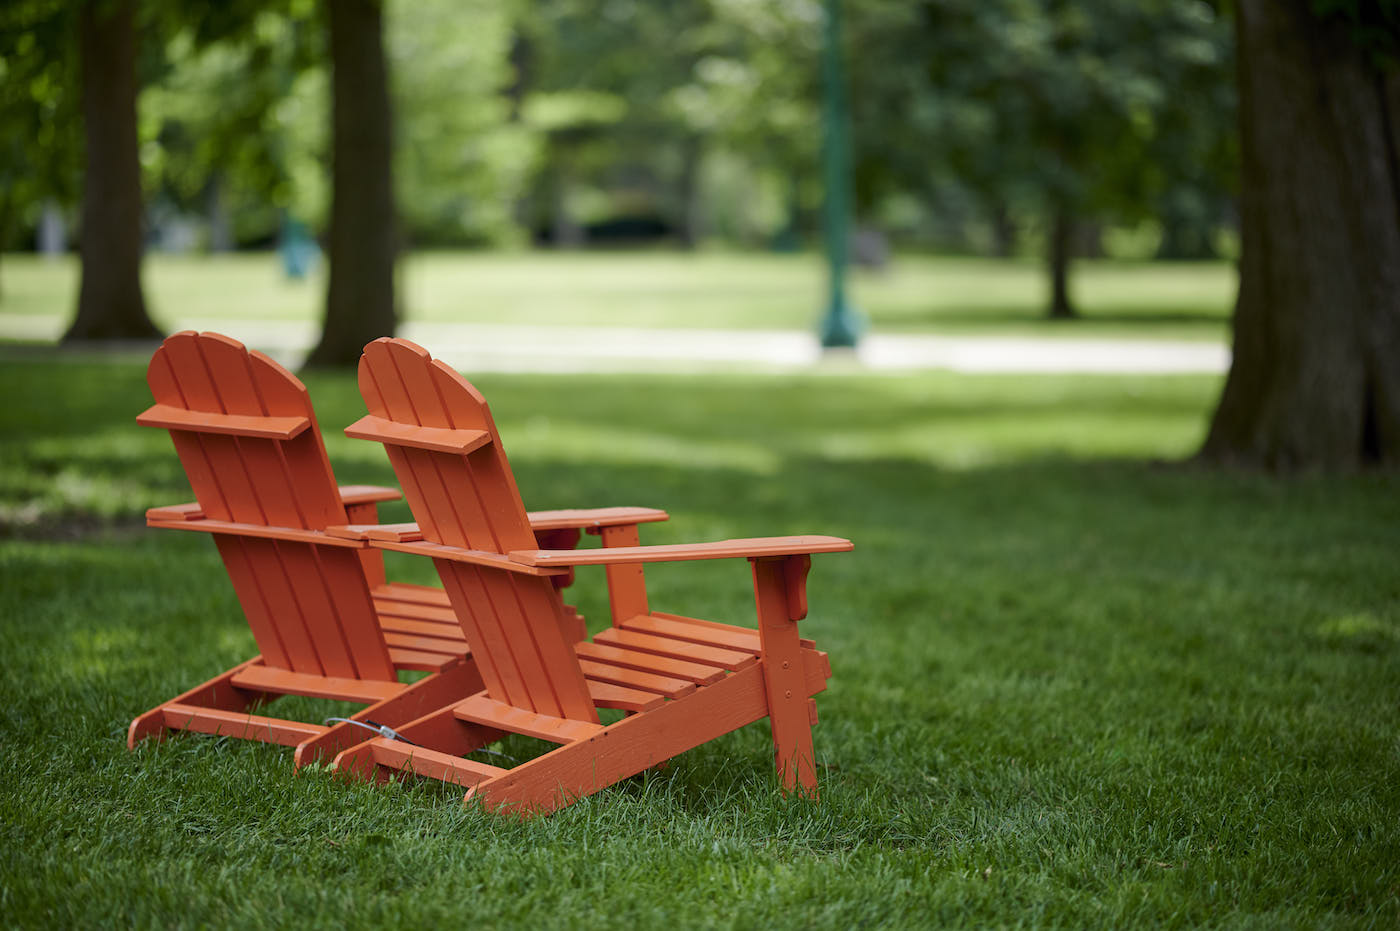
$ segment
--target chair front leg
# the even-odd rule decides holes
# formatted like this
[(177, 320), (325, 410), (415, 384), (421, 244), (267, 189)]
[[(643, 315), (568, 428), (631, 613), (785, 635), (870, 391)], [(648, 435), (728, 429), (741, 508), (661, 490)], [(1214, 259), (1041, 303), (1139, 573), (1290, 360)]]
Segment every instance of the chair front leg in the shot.
[[(358, 554), (368, 584), (371, 590), (387, 584), (387, 578), (384, 562), (383, 551), (372, 547), (364, 547)], [(378, 524), (377, 504), (371, 501), (346, 505), (348, 524)]]
[[(605, 567), (613, 625), (616, 626), (630, 618), (649, 613), (649, 609), (643, 565), (635, 564), (609, 565)], [(600, 535), (602, 547), (628, 547), (640, 545), (638, 524), (620, 525), (589, 528), (588, 533)]]
[(817, 795), (815, 759), (797, 620), (806, 613), (805, 578), (810, 565), (810, 555), (750, 558), (753, 570), (760, 642), (760, 654), (778, 771), (785, 791), (798, 791), (813, 798)]

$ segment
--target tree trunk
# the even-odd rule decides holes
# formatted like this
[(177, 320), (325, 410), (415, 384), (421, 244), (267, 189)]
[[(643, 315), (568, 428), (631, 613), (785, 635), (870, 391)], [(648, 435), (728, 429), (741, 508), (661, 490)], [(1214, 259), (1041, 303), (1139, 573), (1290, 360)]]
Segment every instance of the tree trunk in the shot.
[(387, 70), (384, 53), (381, 4), (375, 0), (328, 0), (332, 85), (332, 200), (329, 233), (329, 282), (321, 340), (306, 361), (310, 366), (346, 366), (356, 364), (365, 344), (379, 337), (393, 335), (396, 323), (394, 276), (397, 247), (392, 179), (392, 135)]
[(1051, 319), (1071, 319), (1079, 316), (1069, 299), (1068, 274), (1073, 245), (1073, 223), (1068, 209), (1058, 204), (1053, 210), (1048, 239), (1048, 261), (1051, 280), (1051, 300), (1048, 315)]
[(1207, 461), (1276, 469), (1347, 468), (1369, 463), (1400, 464), (1400, 159), (1400, 76), (1379, 74), (1344, 26), (1318, 21), (1303, 0), (1242, 0), (1237, 4), (1242, 170), (1240, 288), (1234, 315), (1234, 360), (1201, 455)]
[(137, 138), (135, 0), (121, 0), (113, 3), (86, 2), (78, 18), (81, 91), (86, 146), (81, 239), (81, 280), (77, 312), (62, 341), (158, 338), (162, 334), (148, 317), (140, 281), (142, 250), (142, 200)]

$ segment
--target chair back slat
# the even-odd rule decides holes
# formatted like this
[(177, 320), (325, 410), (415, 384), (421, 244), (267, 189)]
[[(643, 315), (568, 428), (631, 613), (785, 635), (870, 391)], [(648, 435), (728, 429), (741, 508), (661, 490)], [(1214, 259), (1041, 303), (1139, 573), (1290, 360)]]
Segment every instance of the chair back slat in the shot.
[[(486, 431), (491, 440), (465, 453), (411, 446), (380, 435), (426, 541), (500, 554), (537, 546), (488, 405), (474, 387), (456, 372), (407, 340), (384, 338), (367, 345), (360, 364), (359, 381), (370, 414), (401, 426)], [(598, 721), (577, 657), (563, 635), (562, 603), (549, 578), (439, 559), (435, 562), (465, 635), (472, 646), (490, 697), (543, 715)]]
[[(348, 521), (304, 384), (275, 361), (219, 334), (184, 332), (170, 336), (152, 358), (147, 377), (157, 403), (193, 412), (250, 417), (305, 417), (312, 426), (291, 437), (236, 435), (199, 430), (198, 426), (169, 431), (201, 508), (210, 519), (318, 530)], [(309, 544), (238, 537), (219, 537), (219, 549), (266, 664), (302, 673), (392, 681), (396, 678), (357, 553)]]

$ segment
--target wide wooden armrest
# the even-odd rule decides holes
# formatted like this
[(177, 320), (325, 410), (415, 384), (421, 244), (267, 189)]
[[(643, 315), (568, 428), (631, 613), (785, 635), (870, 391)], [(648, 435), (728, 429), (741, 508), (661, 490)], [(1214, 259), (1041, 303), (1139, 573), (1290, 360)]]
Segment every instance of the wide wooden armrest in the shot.
[(533, 511), (526, 513), (532, 530), (579, 529), (629, 525), (669, 520), (669, 514), (663, 510), (640, 507), (606, 507), (606, 508)]
[(191, 502), (180, 504), (150, 508), (146, 512), (147, 521), (186, 521), (203, 519), (204, 513), (199, 504)]
[(350, 548), (363, 548), (364, 543), (358, 540), (334, 536), (322, 531), (266, 525), (204, 519), (163, 519), (158, 516), (153, 517), (152, 513), (159, 514), (167, 509), (157, 508), (147, 512), (147, 525), (153, 527), (187, 530), (307, 543), (311, 543)]
[(186, 431), (283, 440), (292, 439), (308, 428), (311, 422), (307, 416), (238, 415), (189, 410), (169, 405), (156, 404), (136, 417), (138, 425)]
[(394, 446), (406, 446), (433, 451), (466, 454), (490, 442), (490, 433), (484, 430), (429, 427), (405, 424), (372, 415), (367, 415), (345, 429), (345, 434), (350, 437), (377, 441)]
[(518, 563), (503, 554), (423, 541), (402, 541), (371, 539), (370, 546), (376, 549), (389, 550), (440, 559), (475, 564), (533, 576), (553, 576), (566, 575), (569, 571), (566, 567), (534, 566)]
[(345, 539), (370, 541), (409, 542), (422, 540), (422, 534), (417, 523), (409, 522), (393, 524), (356, 524), (328, 526), (325, 531), (331, 535)]
[[(561, 510), (528, 512), (531, 530), (577, 529), (635, 524), (668, 520), (670, 515), (662, 510), (637, 507), (613, 507), (609, 508)], [(424, 539), (420, 528), (416, 521), (392, 524), (352, 524), (327, 527), (326, 532), (345, 539), (396, 542), (414, 542)], [(392, 493), (398, 498), (398, 492), (381, 488)]]
[(344, 506), (392, 501), (400, 499), (403, 495), (398, 489), (380, 486), (364, 485), (344, 485), (339, 487), (339, 492)]
[(582, 550), (533, 550), (513, 551), (508, 554), (511, 561), (533, 567), (559, 567), (585, 565), (609, 565), (700, 560), (739, 557), (755, 558), (789, 556), (853, 550), (853, 544), (848, 540), (836, 537), (812, 535), (725, 540), (706, 543), (617, 547)]

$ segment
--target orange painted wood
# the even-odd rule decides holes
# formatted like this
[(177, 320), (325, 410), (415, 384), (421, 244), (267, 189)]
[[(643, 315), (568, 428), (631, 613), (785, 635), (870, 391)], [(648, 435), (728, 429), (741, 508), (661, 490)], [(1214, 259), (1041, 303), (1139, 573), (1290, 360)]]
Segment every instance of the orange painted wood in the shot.
[(701, 744), (763, 718), (767, 709), (759, 667), (751, 667), (676, 701), (667, 702), (653, 710), (625, 718), (591, 738), (556, 749), (479, 785), (471, 798), (489, 807), (524, 815), (548, 813)]
[(250, 541), (237, 537), (215, 535), (214, 540), (261, 655), (269, 665), (284, 669), (292, 669), (291, 655), (286, 647), (280, 621), (274, 614), (259, 577), (248, 557), (247, 548)]
[(209, 520), (152, 520), (148, 518), (147, 525), (153, 527), (252, 537), (308, 543), (352, 549), (359, 549), (363, 544), (356, 540), (341, 538), (317, 531), (240, 522)]
[[(198, 501), (149, 511), (150, 525), (212, 533), (262, 655), (135, 720), (129, 739), (163, 732), (179, 715), (189, 718), (192, 728), (288, 744), (300, 735), (313, 743), (327, 736), (327, 728), (244, 713), (250, 702), (286, 693), (362, 702), (383, 716), (406, 688), (397, 681), (396, 666), (434, 672), (412, 687), (436, 703), (446, 702), (446, 671), (462, 667), (470, 677), (468, 693), (481, 685), (444, 593), (430, 595), (425, 587), (386, 585), (381, 554), (360, 541), (328, 535), (325, 528), (356, 522), (376, 524), (375, 503), (400, 496), (393, 488), (336, 485), (305, 387), (281, 365), (227, 337), (183, 331), (168, 338), (153, 356), (147, 373), (155, 403), (137, 422), (168, 429)], [(388, 648), (371, 588), (403, 614), (446, 613), (433, 628), (445, 650)], [(422, 703), (403, 706), (405, 716), (422, 713)], [(322, 753), (341, 746), (338, 739), (322, 745)]]
[(379, 503), (399, 500), (403, 495), (398, 489), (382, 486), (360, 485), (342, 485), (337, 488), (344, 506), (349, 507), (359, 505)]
[(601, 724), (538, 714), (492, 699), (483, 692), (469, 697), (453, 705), (453, 714), (458, 718), (506, 731), (561, 744), (584, 739), (603, 729)]
[[(649, 620), (640, 621), (641, 626), (636, 628), (662, 632), (674, 637), (708, 643), (715, 642), (741, 649), (757, 652), (761, 646), (757, 630), (739, 626), (664, 612), (652, 612)], [(815, 642), (809, 639), (801, 639), (803, 647), (815, 648)], [(653, 626), (656, 622), (673, 621), (686, 626), (663, 625)], [(722, 636), (717, 638), (714, 631), (722, 632)]]
[(452, 453), (468, 453), (490, 442), (490, 434), (483, 430), (464, 430), (405, 425), (385, 418), (367, 415), (345, 429), (346, 436), (433, 451)]
[(317, 676), (291, 672), (264, 666), (253, 666), (245, 669), (233, 677), (232, 683), (240, 687), (281, 694), (292, 694), (343, 701), (362, 702), (378, 702), (402, 692), (406, 686), (397, 682), (377, 682), (348, 678)]
[(647, 633), (629, 628), (613, 628), (598, 632), (594, 639), (595, 643), (613, 645), (674, 658), (688, 660), (729, 670), (746, 668), (757, 662), (756, 652), (737, 650)]
[(659, 674), (700, 684), (709, 684), (723, 677), (726, 671), (722, 667), (677, 659), (615, 646), (605, 643), (579, 642), (575, 647), (576, 654), (582, 659)]
[(674, 699), (695, 691), (696, 687), (695, 682), (584, 659), (580, 659), (579, 666), (588, 678), (597, 681), (607, 682), (644, 691), (650, 691)]
[(414, 542), (422, 539), (422, 533), (416, 522), (393, 524), (358, 523), (329, 527), (325, 530), (330, 535), (346, 539), (366, 541), (373, 539), (377, 540), (399, 542)]
[(605, 508), (552, 510), (526, 512), (530, 527), (535, 530), (577, 528), (582, 529), (665, 521), (669, 519), (669, 514), (663, 510), (639, 507), (609, 507)]
[(326, 729), (322, 726), (191, 705), (167, 704), (162, 709), (165, 725), (173, 729), (188, 730), (217, 735), (249, 739), (289, 746), (295, 746), (305, 740), (322, 734)]
[(445, 624), (435, 620), (420, 620), (409, 614), (405, 616), (397, 616), (381, 611), (379, 618), (380, 627), (386, 636), (391, 633), (410, 634), (466, 643), (461, 628), (457, 623)]
[[(443, 666), (440, 672), (403, 687), (399, 693), (370, 705), (351, 717), (356, 721), (371, 721), (397, 728), (465, 695), (481, 690), (482, 683), (474, 665), (459, 658)], [(326, 733), (304, 742), (297, 747), (294, 759), (297, 767), (316, 761), (330, 761), (342, 751), (364, 741), (369, 732), (352, 724), (341, 722), (327, 729)]]
[[(354, 678), (361, 675), (352, 656), (350, 632), (343, 628), (331, 594), (338, 584), (329, 584), (320, 561), (311, 546), (293, 543), (277, 543), (274, 550), (285, 569), (289, 583), (288, 593), (295, 604), (297, 613), (315, 652), (323, 674), (331, 677)], [(341, 552), (349, 558), (350, 582), (359, 584), (362, 597), (356, 606), (353, 592), (340, 592), (353, 607), (358, 607), (368, 631), (360, 630), (359, 637), (369, 636), (377, 647), (380, 667), (362, 678), (394, 680), (393, 670), (385, 655), (361, 570), (355, 553)], [(336, 583), (345, 584), (342, 577)]]
[(783, 786), (789, 791), (799, 788), (813, 796), (816, 792), (815, 757), (804, 685), (804, 669), (796, 623), (792, 620), (793, 608), (788, 599), (790, 570), (785, 559), (759, 559), (752, 561), (759, 634), (762, 646), (762, 667), (777, 766)]
[[(359, 560), (359, 553), (315, 547), (304, 547), (316, 564), (329, 604), (307, 613), (314, 637), (332, 640), (332, 624), (347, 647), (356, 675), (362, 679), (396, 681), (395, 668), (388, 654), (364, 569)], [(317, 594), (316, 586), (308, 579), (297, 591), (313, 596)]]
[[(506, 771), (486, 773), (455, 758), (478, 744), (446, 722), (443, 709), (410, 723), (438, 756), (414, 763), (403, 746), (378, 739), (339, 755), (336, 766), (366, 776), (397, 768), (471, 783), (487, 805), (506, 805), (521, 811), (549, 810), (761, 717), (770, 716), (779, 768), (787, 788), (815, 789), (810, 696), (826, 687), (827, 658), (797, 636), (794, 620), (806, 614), (805, 580), (810, 553), (849, 551), (850, 541), (823, 535), (772, 537), (688, 545), (640, 546), (637, 524), (666, 516), (646, 509), (607, 509), (597, 512), (526, 512), (489, 409), (477, 390), (459, 374), (408, 341), (384, 338), (367, 345), (359, 369), (360, 385), (370, 418), (351, 430), (383, 442), (418, 524), (414, 527), (344, 527), (335, 533), (368, 540), (376, 547), (432, 557), (465, 641), (471, 644), (485, 689), (450, 711), (484, 730), (566, 741), (559, 749)], [(643, 563), (728, 557), (752, 559), (759, 631), (648, 611)], [(576, 645), (564, 631), (578, 620), (558, 594), (577, 565), (607, 566), (615, 627)], [(395, 642), (420, 644), (434, 620), (387, 616)], [(596, 707), (622, 708), (633, 715), (607, 728), (598, 723)], [(580, 526), (603, 537), (603, 548), (574, 550)], [(462, 431), (482, 431), (490, 441), (462, 443)]]
[(200, 411), (192, 411), (158, 403), (137, 416), (137, 423), (143, 426), (239, 436), (286, 440), (297, 436), (312, 424), (308, 417), (276, 417), (253, 415), (222, 414)]
[(201, 507), (196, 503), (181, 504), (150, 508), (146, 512), (147, 520), (168, 521), (199, 520), (205, 516)]
[(541, 568), (519, 564), (500, 554), (467, 549), (425, 541), (398, 543), (390, 541), (372, 540), (371, 545), (381, 549), (410, 553), (436, 559), (442, 559), (488, 567), (531, 576), (554, 576), (568, 573), (568, 568)]
[(479, 566), (437, 561), (436, 566), (467, 641), (473, 645), (488, 693), (493, 697), (535, 711), (526, 683), (502, 625), (500, 614), (493, 603)]
[(469, 787), (498, 776), (507, 771), (490, 765), (384, 738), (377, 738), (370, 743), (375, 764), (409, 771), (417, 775), (435, 779), (444, 782)]
[(444, 590), (438, 587), (399, 582), (394, 582), (382, 588), (374, 590), (372, 594), (376, 601), (395, 601), (417, 603), (430, 605), (447, 606), (449, 602)]
[(614, 709), (632, 712), (645, 712), (664, 704), (665, 700), (661, 695), (654, 693), (589, 679), (588, 684), (589, 692), (597, 707)]
[[(619, 565), (610, 563), (605, 569), (608, 588), (612, 621), (615, 626), (623, 619), (648, 612), (648, 603), (644, 571), (642, 564)], [(629, 525), (600, 527), (598, 531), (604, 548), (633, 548), (641, 545), (637, 525)]]
[[(233, 684), (233, 678), (245, 669), (262, 663), (262, 656), (256, 656), (170, 700), (175, 704), (189, 704), (231, 711), (242, 711), (264, 698), (263, 693), (240, 688)], [(134, 749), (137, 743), (148, 738), (161, 738), (166, 729), (162, 704), (134, 719), (128, 729), (128, 749)]]
[(455, 640), (390, 632), (386, 631), (384, 636), (385, 643), (391, 648), (414, 650), (449, 655), (455, 654), (461, 656), (468, 652), (466, 641), (459, 637)]
[(813, 535), (725, 540), (706, 543), (639, 546), (565, 551), (519, 550), (508, 553), (511, 560), (530, 566), (615, 565), (635, 563), (686, 561), (736, 557), (761, 557), (850, 551), (853, 547), (850, 541), (841, 538)]

